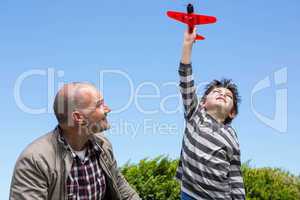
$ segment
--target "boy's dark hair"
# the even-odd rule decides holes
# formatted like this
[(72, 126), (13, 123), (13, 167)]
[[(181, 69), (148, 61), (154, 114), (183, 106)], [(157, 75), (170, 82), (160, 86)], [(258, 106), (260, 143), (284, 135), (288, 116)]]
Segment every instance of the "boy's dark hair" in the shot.
[[(223, 79), (221, 80), (214, 80), (207, 85), (206, 86), (204, 94), (201, 99), (202, 102), (205, 102), (206, 98), (206, 97), (213, 89), (218, 88), (225, 88), (231, 91), (233, 96), (233, 108), (236, 116), (238, 113), (238, 104), (240, 103), (241, 99), (238, 92), (237, 85), (233, 83), (231, 79)], [(224, 124), (229, 124), (231, 123), (233, 119), (229, 117), (227, 117), (224, 122)]]

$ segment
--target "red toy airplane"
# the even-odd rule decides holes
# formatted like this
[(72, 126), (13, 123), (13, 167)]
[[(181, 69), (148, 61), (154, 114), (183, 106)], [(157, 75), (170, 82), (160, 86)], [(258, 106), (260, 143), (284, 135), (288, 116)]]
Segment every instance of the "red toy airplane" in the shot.
[[(209, 24), (214, 23), (217, 21), (216, 17), (212, 16), (209, 16), (194, 14), (194, 9), (192, 4), (188, 4), (187, 7), (187, 13), (178, 12), (174, 11), (168, 11), (167, 13), (168, 17), (169, 17), (176, 20), (181, 22), (187, 24), (189, 28), (189, 32), (192, 33), (195, 25), (205, 24)], [(198, 35), (196, 36), (196, 40), (202, 40), (206, 39), (202, 36)]]

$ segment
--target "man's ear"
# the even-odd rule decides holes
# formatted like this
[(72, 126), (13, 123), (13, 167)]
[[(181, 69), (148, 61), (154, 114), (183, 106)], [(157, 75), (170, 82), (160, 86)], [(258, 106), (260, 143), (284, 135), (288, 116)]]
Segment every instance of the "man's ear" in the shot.
[(83, 125), (85, 124), (85, 120), (83, 116), (80, 112), (76, 111), (75, 111), (73, 112), (72, 113), (72, 118), (75, 124), (78, 125)]

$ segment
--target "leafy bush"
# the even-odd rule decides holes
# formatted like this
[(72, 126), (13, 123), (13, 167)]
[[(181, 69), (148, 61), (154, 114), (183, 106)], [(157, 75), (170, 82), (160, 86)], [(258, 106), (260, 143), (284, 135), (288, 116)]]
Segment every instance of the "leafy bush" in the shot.
[(178, 163), (178, 160), (170, 160), (166, 157), (161, 157), (161, 156), (151, 160), (144, 159), (140, 161), (138, 165), (131, 165), (127, 164), (122, 168), (122, 172), (128, 181), (136, 190), (140, 196), (144, 200), (178, 200), (179, 198), (180, 188), (177, 180), (174, 179), (175, 174)]
[(280, 169), (266, 168), (261, 168), (257, 169), (253, 168), (250, 168), (248, 164), (243, 164), (242, 168), (247, 197), (248, 200), (263, 200), (267, 199), (274, 200), (300, 200), (300, 181), (299, 177), (296, 177)]
[[(172, 160), (167, 157), (161, 156), (151, 160), (147, 159), (142, 160), (137, 164), (127, 164), (122, 167), (122, 172), (128, 181), (136, 190), (143, 200), (180, 200), (180, 186), (177, 180), (174, 179), (178, 162), (178, 160)], [(242, 165), (242, 169), (247, 197), (247, 200), (300, 200), (300, 178), (292, 175), (291, 174), (280, 169), (266, 168), (251, 168), (247, 162)]]

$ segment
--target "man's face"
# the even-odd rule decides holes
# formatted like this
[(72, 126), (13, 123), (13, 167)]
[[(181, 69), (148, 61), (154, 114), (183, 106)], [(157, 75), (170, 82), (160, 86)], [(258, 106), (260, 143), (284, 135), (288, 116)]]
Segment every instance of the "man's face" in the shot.
[(221, 87), (219, 88), (215, 88), (207, 95), (204, 103), (203, 104), (204, 107), (208, 110), (214, 110), (216, 109), (227, 117), (229, 116), (233, 118), (234, 117), (233, 102), (233, 96), (232, 92), (229, 89)]
[(84, 98), (83, 98), (87, 106), (84, 110), (83, 113), (85, 119), (86, 125), (85, 123), (85, 128), (88, 128), (88, 132), (91, 133), (96, 133), (104, 131), (110, 128), (110, 126), (107, 120), (107, 114), (111, 111), (110, 109), (104, 102), (103, 96), (100, 93), (96, 88), (89, 87), (81, 91)]

